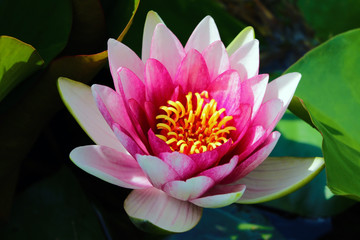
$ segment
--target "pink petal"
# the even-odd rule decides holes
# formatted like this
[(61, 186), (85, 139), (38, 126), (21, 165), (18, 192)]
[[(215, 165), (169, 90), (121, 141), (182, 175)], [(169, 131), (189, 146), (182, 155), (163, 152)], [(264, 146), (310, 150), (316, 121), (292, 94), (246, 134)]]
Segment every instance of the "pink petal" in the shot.
[(264, 161), (269, 155), (272, 151), (276, 144), (280, 136), (280, 133), (275, 131), (271, 134), (268, 137), (259, 149), (255, 152), (250, 155), (247, 159), (243, 161), (236, 167), (234, 171), (221, 182), (222, 184), (226, 184), (233, 183), (240, 179), (244, 177), (252, 171)]
[(153, 129), (149, 129), (148, 134), (148, 139), (150, 147), (153, 153), (153, 155), (158, 156), (162, 153), (165, 152), (170, 152), (172, 151), (169, 145), (164, 141), (155, 135), (155, 133), (151, 130)]
[(211, 151), (206, 151), (202, 153), (194, 154), (189, 155), (198, 166), (200, 171), (204, 170), (215, 165), (220, 161), (220, 157), (219, 156), (218, 151), (216, 151), (217, 148)]
[(245, 190), (245, 185), (241, 184), (237, 185), (217, 185), (214, 187), (203, 196), (199, 198), (191, 200), (189, 201), (192, 203), (198, 206), (208, 208), (218, 208), (222, 207), (227, 206), (239, 200), (243, 194)]
[(206, 64), (205, 60), (199, 52), (195, 50), (190, 50), (185, 57), (182, 62), (176, 76), (175, 80), (175, 84), (179, 84), (181, 86), (185, 93), (192, 92), (201, 92), (206, 88), (210, 81), (210, 76)]
[(125, 104), (124, 105), (133, 127), (135, 131), (130, 133), (135, 134), (132, 136), (140, 146), (143, 142), (143, 144), (147, 145), (147, 140), (145, 135), (146, 129), (142, 129), (146, 127), (146, 126), (141, 125), (141, 118), (139, 122), (136, 115), (139, 112), (133, 112), (129, 105), (129, 99), (135, 99), (139, 104), (143, 105), (145, 101), (145, 87), (143, 83), (128, 69), (124, 68), (118, 68), (118, 75), (120, 80), (119, 85), (119, 89), (120, 95)]
[(283, 106), (280, 114), (279, 115), (279, 119), (282, 117), (286, 110), (294, 94), (301, 77), (300, 73), (295, 72), (293, 73), (289, 73), (282, 76), (274, 80), (269, 83), (264, 97), (263, 102), (265, 102), (271, 99), (279, 99), (283, 102)]
[(150, 102), (146, 101), (144, 104), (145, 111), (148, 123), (151, 129), (155, 129), (156, 125), (156, 108), (152, 102)]
[(197, 198), (203, 194), (210, 188), (214, 185), (214, 181), (209, 177), (205, 176), (197, 176), (199, 177), (195, 177), (185, 180), (187, 181), (179, 181), (181, 180), (173, 181), (169, 182), (164, 185), (162, 189), (168, 194), (171, 196), (180, 200), (187, 201), (187, 200)]
[(263, 137), (267, 137), (273, 130), (280, 119), (282, 113), (283, 105), (281, 100), (277, 99), (272, 99), (263, 104), (260, 108), (258, 113), (255, 117), (252, 123), (254, 125), (261, 125), (266, 131), (266, 132)]
[(193, 159), (186, 155), (178, 152), (165, 152), (160, 154), (160, 158), (174, 169), (178, 174), (182, 180), (186, 179), (192, 176), (196, 172), (198, 171), (198, 167), (196, 162)]
[(206, 151), (202, 153), (194, 154), (189, 155), (197, 165), (199, 171), (203, 171), (211, 167), (213, 167), (217, 165), (224, 155), (226, 155), (229, 151), (232, 146), (232, 141), (230, 140), (225, 143), (211, 151)]
[(120, 67), (124, 67), (130, 69), (139, 79), (143, 80), (144, 64), (141, 60), (132, 50), (122, 43), (114, 39), (108, 39), (108, 57), (110, 69), (113, 78), (116, 91), (119, 92), (118, 86), (119, 82), (117, 71)]
[(140, 141), (133, 126), (132, 122), (129, 117), (123, 100), (119, 94), (110, 88), (102, 85), (95, 84), (91, 87), (92, 93), (95, 99), (97, 105), (105, 120), (106, 120), (110, 127), (115, 123), (119, 124), (121, 126), (134, 137), (134, 139), (138, 142)]
[(254, 30), (251, 26), (247, 26), (249, 27), (244, 28), (234, 39), (228, 46), (226, 49), (229, 55), (232, 55), (237, 49), (251, 41), (254, 40), (255, 36)]
[(222, 42), (220, 41), (215, 41), (205, 49), (202, 53), (203, 56), (207, 65), (209, 72), (211, 81), (224, 72), (230, 69), (230, 65), (229, 58), (227, 54), (226, 50)]
[(258, 125), (259, 126), (255, 126), (249, 127), (249, 128), (244, 136), (241, 140), (236, 146), (238, 147), (234, 149), (234, 154), (239, 154), (239, 157), (240, 161), (244, 159), (261, 144), (265, 134), (266, 134), (266, 131), (262, 126)]
[[(245, 77), (249, 79), (253, 77), (258, 74), (259, 64), (259, 43), (257, 39), (255, 39), (245, 44), (238, 49), (231, 55), (230, 59), (231, 67), (239, 72), (241, 79)], [(246, 75), (243, 73), (244, 67), (246, 71)]]
[(165, 67), (169, 73), (172, 79), (174, 79), (179, 66), (182, 60), (185, 56), (184, 48), (180, 42), (177, 38), (165, 25), (160, 23), (155, 28), (152, 40), (150, 52), (150, 58), (156, 59), (162, 63)]
[(209, 177), (217, 183), (219, 182), (229, 175), (234, 169), (238, 163), (239, 158), (237, 157), (239, 156), (235, 156), (231, 158), (231, 159), (228, 163), (211, 168), (200, 173), (199, 176), (205, 176)]
[(112, 149), (108, 147), (96, 145), (84, 146), (76, 148), (70, 153), (71, 160), (79, 167), (88, 173), (97, 177), (105, 181), (122, 187), (134, 189), (151, 187), (150, 183), (134, 158), (129, 155)]
[(129, 69), (120, 67), (118, 70), (118, 77), (119, 81), (118, 84), (119, 94), (122, 95), (125, 102), (130, 99), (135, 99), (139, 104), (143, 105), (145, 101), (145, 86), (143, 82)]
[(158, 107), (162, 106), (167, 105), (167, 101), (171, 98), (173, 91), (174, 87), (172, 79), (164, 66), (158, 60), (149, 58), (146, 63), (145, 68), (145, 73), (146, 95), (146, 99), (151, 102)]
[(165, 230), (172, 232), (184, 232), (193, 228), (200, 220), (202, 213), (202, 209), (188, 202), (179, 200), (169, 196), (162, 191), (155, 188), (146, 188), (148, 189), (133, 190), (124, 202), (124, 207), (127, 214), (132, 218), (144, 221), (147, 221)]
[(117, 150), (121, 152), (127, 152), (126, 150), (116, 137), (111, 128), (107, 123), (98, 108), (95, 101), (90, 87), (82, 83), (63, 78), (58, 79), (58, 87), (62, 98), (66, 106), (77, 121), (84, 130), (88, 135), (96, 144), (106, 146)]
[(142, 59), (144, 63), (146, 62), (150, 55), (151, 42), (152, 42), (153, 35), (156, 25), (163, 22), (159, 15), (155, 12), (153, 11), (149, 11), (146, 17), (143, 35), (142, 48)]
[(266, 91), (269, 78), (268, 74), (260, 74), (262, 75), (257, 75), (243, 83), (249, 85), (254, 97), (254, 103), (252, 111), (252, 115), (251, 119), (254, 119), (263, 101), (263, 99), (265, 92)]
[(114, 132), (116, 136), (122, 144), (133, 157), (135, 157), (136, 154), (148, 154), (148, 153), (144, 145), (140, 142), (141, 143), (135, 141), (133, 137), (122, 127), (119, 124), (115, 123), (114, 123), (112, 127)]
[(220, 36), (218, 30), (214, 21), (212, 17), (208, 16), (206, 16), (197, 26), (194, 30), (187, 42), (186, 46), (185, 47), (185, 51), (188, 52), (192, 49), (196, 49), (197, 51), (201, 52), (212, 43), (216, 41), (220, 40)]
[(228, 70), (216, 78), (210, 85), (208, 89), (209, 95), (211, 98), (215, 99), (217, 103), (218, 109), (225, 108), (228, 115), (233, 115), (239, 108), (240, 104), (241, 92), (241, 88), (240, 79), (238, 73), (234, 70)]
[(161, 189), (164, 184), (171, 181), (178, 180), (180, 179), (180, 177), (173, 168), (159, 158), (158, 158), (154, 156), (147, 155), (143, 155), (137, 154), (136, 158), (140, 166), (147, 176), (154, 187)]
[(241, 104), (239, 108), (236, 112), (236, 114), (233, 114), (233, 126), (237, 129), (232, 133), (230, 134), (231, 138), (235, 140), (234, 144), (235, 146), (239, 142), (246, 132), (251, 122), (250, 119), (252, 111), (251, 106), (247, 104)]
[[(130, 99), (128, 102), (129, 107), (132, 114), (130, 114), (134, 117), (133, 121), (135, 125), (136, 124), (138, 128), (142, 130), (141, 135), (143, 135), (143, 137), (150, 127), (148, 122), (146, 114), (143, 108), (144, 105), (141, 106), (135, 99)], [(147, 145), (147, 141), (146, 139), (142, 142)]]

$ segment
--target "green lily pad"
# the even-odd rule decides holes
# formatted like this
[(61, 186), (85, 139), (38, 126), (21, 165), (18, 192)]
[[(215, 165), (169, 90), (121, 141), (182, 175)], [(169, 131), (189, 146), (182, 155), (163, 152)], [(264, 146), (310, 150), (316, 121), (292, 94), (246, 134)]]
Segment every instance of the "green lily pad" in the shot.
[[(313, 180), (303, 187), (296, 191), (288, 195), (273, 201), (263, 203), (263, 205), (273, 207), (285, 211), (308, 217), (325, 217), (332, 216), (341, 212), (353, 205), (356, 202), (344, 197), (335, 195), (330, 191), (326, 185), (326, 174), (324, 169)], [(272, 153), (272, 156), (288, 156), (290, 155), (299, 157), (322, 156), (321, 148), (322, 138), (319, 132), (289, 112), (286, 112), (282, 120), (278, 123), (277, 128), (282, 134), (278, 143)]]
[(345, 31), (360, 27), (360, 16), (359, 12), (360, 6), (360, 1), (356, 0), (348, 0), (344, 1), (334, 0), (319, 1), (307, 0), (298, 0), (297, 4), (299, 8), (310, 27), (314, 29), (317, 37), (322, 41), (328, 40), (328, 38)]
[(280, 240), (284, 238), (270, 222), (257, 210), (254, 207), (242, 205), (233, 205), (219, 209), (204, 209), (202, 218), (197, 226), (191, 230), (187, 232), (166, 237), (164, 240), (202, 239), (211, 240), (240, 239), (261, 239), (265, 240), (270, 239), (276, 239)]
[[(300, 72), (303, 76), (295, 94), (302, 99), (305, 107), (308, 111), (311, 117), (313, 123), (321, 133), (324, 138), (322, 148), (326, 164), (326, 169), (328, 185), (333, 193), (360, 200), (360, 126), (359, 122), (360, 116), (360, 85), (355, 73), (360, 67), (360, 54), (359, 50), (360, 42), (360, 29), (356, 29), (339, 35), (333, 38), (309, 52), (302, 58), (288, 69), (286, 72)], [(296, 114), (302, 108), (289, 108)]]
[[(43, 128), (55, 114), (58, 111), (65, 106), (61, 102), (56, 86), (57, 79), (61, 76), (67, 76), (82, 82), (89, 82), (107, 62), (107, 50), (99, 53), (90, 55), (81, 55), (61, 57), (51, 62), (39, 79), (37, 79), (37, 84), (32, 84), (11, 108), (7, 108), (2, 115), (0, 119), (0, 190), (1, 194), (0, 203), (0, 219), (5, 218), (9, 211), (16, 183), (18, 169), (22, 160), (31, 148)], [(123, 33), (125, 33), (131, 24), (128, 24)]]
[(0, 101), (15, 87), (22, 81), (41, 68), (44, 62), (38, 53), (35, 48), (19, 40), (12, 37), (6, 36), (0, 36)]
[(4, 240), (37, 239), (37, 240), (48, 239), (57, 239), (61, 240), (70, 239), (88, 239), (90, 240), (105, 239), (101, 226), (91, 204), (87, 199), (76, 179), (68, 168), (63, 167), (59, 172), (50, 178), (42, 180), (30, 187), (17, 197), (14, 203), (13, 213), (7, 224), (0, 227), (0, 238)]
[(0, 3), (0, 30), (1, 34), (15, 37), (34, 46), (39, 52), (45, 61), (47, 63), (61, 52), (67, 43), (71, 28), (72, 18), (72, 8), (70, 0), (64, 0), (60, 1), (56, 0), (34, 0), (30, 1), (24, 0), (2, 0)]

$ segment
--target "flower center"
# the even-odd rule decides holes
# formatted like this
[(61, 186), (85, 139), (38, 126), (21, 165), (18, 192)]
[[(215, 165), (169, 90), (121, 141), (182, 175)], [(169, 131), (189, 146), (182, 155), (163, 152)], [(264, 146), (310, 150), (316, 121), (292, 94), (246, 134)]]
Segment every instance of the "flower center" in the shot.
[(179, 101), (168, 101), (168, 106), (161, 106), (160, 109), (165, 113), (155, 116), (158, 121), (156, 126), (158, 131), (156, 135), (167, 143), (173, 151), (177, 151), (182, 153), (189, 154), (199, 153), (212, 150), (228, 141), (230, 135), (230, 131), (237, 129), (233, 126), (227, 126), (228, 122), (234, 118), (223, 114), (227, 109), (223, 108), (217, 110), (217, 102), (213, 99), (209, 100), (208, 91), (204, 91), (201, 93), (195, 93), (196, 100), (193, 101), (193, 93), (189, 92), (186, 96), (186, 107)]

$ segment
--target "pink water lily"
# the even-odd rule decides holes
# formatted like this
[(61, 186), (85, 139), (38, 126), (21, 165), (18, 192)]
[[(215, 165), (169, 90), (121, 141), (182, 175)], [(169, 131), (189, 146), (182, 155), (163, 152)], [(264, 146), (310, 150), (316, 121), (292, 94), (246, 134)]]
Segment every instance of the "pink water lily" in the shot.
[(214, 20), (207, 15), (197, 26), (184, 47), (173, 33), (169, 30), (156, 13), (151, 11), (148, 15), (145, 24), (141, 59), (127, 46), (113, 39), (108, 40), (108, 54), (111, 73), (114, 81), (115, 89), (100, 85), (94, 85), (90, 88), (83, 84), (63, 78), (59, 79), (59, 89), (66, 105), (80, 124), (97, 145), (78, 147), (71, 152), (70, 157), (75, 164), (89, 173), (113, 184), (133, 190), (124, 202), (125, 211), (132, 219), (146, 221), (170, 232), (184, 232), (195, 226), (201, 218), (202, 208), (218, 208), (234, 203), (256, 203), (274, 199), (294, 190), (307, 182), (319, 172), (323, 164), (322, 159), (316, 158), (297, 159), (293, 158), (267, 158), (281, 135), (273, 129), (287, 108), (301, 77), (300, 73), (288, 73), (268, 83), (268, 74), (258, 74), (259, 64), (259, 44), (251, 27), (245, 28), (226, 49), (222, 43)]

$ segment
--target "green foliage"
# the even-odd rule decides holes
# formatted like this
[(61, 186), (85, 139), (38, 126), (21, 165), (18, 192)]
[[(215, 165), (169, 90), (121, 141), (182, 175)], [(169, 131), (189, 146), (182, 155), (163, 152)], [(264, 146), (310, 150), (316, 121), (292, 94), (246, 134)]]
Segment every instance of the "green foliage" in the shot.
[[(347, 196), (355, 199), (360, 200), (360, 181), (359, 177), (360, 167), (360, 127), (359, 123), (360, 113), (360, 85), (358, 80), (354, 74), (356, 69), (360, 69), (360, 56), (359, 52), (360, 40), (360, 30), (354, 30), (339, 35), (309, 52), (301, 59), (288, 69), (287, 72), (291, 72), (296, 71), (302, 73), (302, 80), (295, 94), (302, 99), (306, 108), (309, 112), (313, 123), (321, 133), (324, 139), (322, 147), (326, 163), (327, 178), (329, 187), (335, 194)], [(293, 107), (292, 111), (296, 113), (299, 110)]]
[(310, 0), (298, 0), (297, 2), (299, 7), (310, 27), (314, 30), (317, 37), (322, 41), (324, 41), (333, 36), (351, 29), (360, 27), (360, 16), (359, 12), (360, 6), (360, 1), (356, 0), (347, 0), (343, 1), (335, 0), (318, 1)]
[[(189, 0), (185, 1), (181, 0), (166, 1), (158, 0), (153, 0), (151, 1), (142, 1), (139, 7), (138, 12), (131, 29), (124, 39), (124, 43), (132, 49), (139, 55), (141, 55), (142, 33), (146, 15), (149, 10), (152, 10), (158, 13), (168, 27), (179, 39), (184, 46), (185, 46), (187, 40), (196, 26), (206, 15), (210, 15), (214, 18), (220, 33), (221, 38), (226, 47), (246, 25), (240, 21), (228, 14), (223, 6), (217, 0)], [(114, 31), (111, 35), (115, 35), (119, 32)], [(116, 23), (116, 19), (112, 18)]]
[(19, 39), (34, 46), (47, 64), (62, 51), (67, 44), (72, 22), (72, 9), (70, 0), (64, 0), (60, 1), (56, 0), (34, 0), (30, 1), (24, 0), (2, 0), (0, 3), (0, 30), (1, 34), (11, 36)]
[(0, 36), (0, 101), (15, 87), (22, 81), (28, 77), (33, 73), (40, 69), (44, 62), (40, 56), (35, 49), (31, 46), (14, 38), (6, 36)]
[(164, 238), (164, 240), (175, 240), (196, 239), (219, 240), (224, 240), (257, 239), (262, 240), (275, 239), (280, 240), (284, 239), (283, 237), (269, 221), (257, 210), (251, 206), (241, 205), (234, 205), (219, 209), (204, 209), (202, 218), (197, 226), (188, 232), (174, 235)]
[[(12, 198), (14, 193), (20, 165), (22, 160), (26, 158), (32, 146), (43, 129), (54, 115), (63, 107), (56, 86), (57, 79), (61, 76), (67, 76), (80, 81), (89, 82), (107, 62), (106, 41), (90, 36), (104, 33), (100, 23), (105, 20), (98, 1), (94, 0), (84, 2), (76, 0), (54, 1), (41, 0), (29, 1), (21, 0), (13, 1), (5, 0), (0, 2), (0, 29), (1, 33), (12, 35), (33, 45), (44, 59), (46, 66), (42, 73), (37, 75), (32, 79), (26, 79), (30, 73), (22, 76), (20, 70), (15, 73), (20, 76), (12, 75), (1, 79), (0, 84), (8, 84), (14, 87), (23, 77), (24, 83), (16, 89), (16, 94), (9, 95), (1, 105), (0, 132), (0, 190), (1, 194), (0, 203), (0, 220), (6, 218), (10, 213)], [(77, 55), (63, 56), (52, 60), (65, 48), (64, 53), (74, 54), (74, 48), (81, 53), (91, 52), (95, 49), (84, 49), (89, 44), (84, 44), (80, 50), (76, 46), (82, 41), (86, 41), (92, 46), (103, 45), (102, 52), (89, 55)], [(5, 66), (6, 71), (15, 59), (11, 58), (1, 58), (1, 66)], [(70, 34), (70, 28), (82, 30)], [(130, 23), (124, 28), (124, 33), (129, 29)], [(94, 22), (100, 22), (97, 26)], [(21, 77), (18, 79), (9, 77)], [(128, 18), (124, 25), (129, 22)], [(5, 50), (4, 54), (9, 54)]]
[(73, 239), (81, 239), (96, 240), (105, 238), (92, 205), (88, 201), (76, 179), (73, 175), (70, 170), (64, 167), (58, 173), (51, 177), (33, 185), (20, 195), (14, 203), (14, 210), (8, 224), (4, 228), (0, 228), (0, 238), (4, 240), (37, 239), (37, 240), (56, 239), (60, 240)]
[[(289, 212), (309, 217), (328, 217), (340, 213), (356, 202), (343, 197), (332, 194), (326, 185), (326, 174), (324, 170), (310, 182), (302, 188), (286, 196), (276, 200), (262, 204)], [(281, 138), (272, 153), (271, 156), (295, 156), (299, 157), (322, 156), (321, 147), (322, 138), (319, 132), (289, 112), (287, 112), (284, 116), (282, 120), (278, 123), (277, 128), (282, 134)]]

